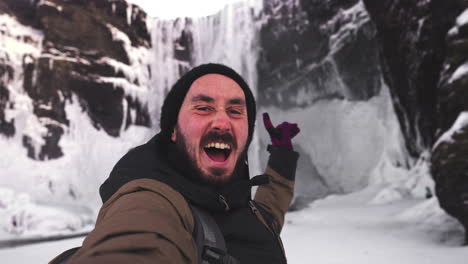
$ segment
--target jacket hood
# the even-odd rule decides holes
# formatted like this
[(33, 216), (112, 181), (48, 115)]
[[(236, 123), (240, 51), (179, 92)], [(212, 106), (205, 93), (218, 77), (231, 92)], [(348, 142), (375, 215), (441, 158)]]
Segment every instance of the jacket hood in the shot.
[(251, 199), (251, 187), (257, 185), (263, 184), (268, 182), (268, 177), (264, 175), (257, 176), (249, 180), (248, 168), (242, 169), (242, 175), (235, 181), (218, 190), (213, 189), (194, 181), (192, 177), (185, 175), (175, 168), (169, 160), (170, 143), (165, 141), (159, 133), (146, 143), (131, 150), (120, 159), (114, 167), (109, 176), (100, 188), (100, 193), (103, 204), (121, 187), (125, 184), (133, 180), (144, 178), (153, 179), (164, 183), (170, 186), (183, 195), (187, 201), (197, 206), (213, 211), (223, 211), (247, 206), (248, 201)]

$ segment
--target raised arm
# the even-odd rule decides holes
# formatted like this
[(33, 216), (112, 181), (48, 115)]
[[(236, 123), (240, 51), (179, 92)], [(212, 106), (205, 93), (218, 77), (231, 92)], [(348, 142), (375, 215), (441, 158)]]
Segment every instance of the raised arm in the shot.
[(266, 209), (274, 219), (276, 227), (280, 231), (284, 222), (284, 217), (289, 207), (293, 197), (296, 168), (299, 154), (293, 150), (291, 139), (301, 131), (296, 124), (284, 122), (276, 127), (274, 127), (267, 113), (263, 113), (263, 117), (264, 125), (270, 136), (272, 144), (267, 147), (270, 155), (265, 174), (270, 177), (270, 184), (261, 185), (257, 190), (254, 200)]

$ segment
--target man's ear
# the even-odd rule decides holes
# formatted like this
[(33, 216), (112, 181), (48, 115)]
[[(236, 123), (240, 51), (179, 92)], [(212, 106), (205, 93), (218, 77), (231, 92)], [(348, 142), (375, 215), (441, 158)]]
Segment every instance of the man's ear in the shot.
[(176, 128), (174, 128), (172, 133), (171, 136), (171, 141), (175, 142), (176, 140)]

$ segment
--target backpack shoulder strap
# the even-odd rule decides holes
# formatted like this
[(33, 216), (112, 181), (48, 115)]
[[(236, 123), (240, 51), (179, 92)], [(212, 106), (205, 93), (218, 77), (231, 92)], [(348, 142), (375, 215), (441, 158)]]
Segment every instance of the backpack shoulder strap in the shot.
[(65, 251), (56, 257), (51, 261), (50, 260), (49, 264), (66, 264), (70, 257), (80, 249), (82, 247), (74, 247), (76, 248), (72, 248)]
[(228, 254), (227, 251), (225, 241), (221, 231), (219, 227), (213, 218), (209, 213), (202, 209), (193, 205), (189, 204), (190, 208), (191, 208), (195, 223), (193, 235), (194, 241), (196, 242), (198, 255), (198, 263), (205, 264), (239, 264), (240, 262)]

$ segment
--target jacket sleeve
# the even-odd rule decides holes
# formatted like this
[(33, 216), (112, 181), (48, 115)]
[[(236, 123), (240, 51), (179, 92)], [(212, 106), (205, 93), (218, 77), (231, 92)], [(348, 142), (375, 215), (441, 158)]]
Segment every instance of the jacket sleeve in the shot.
[(178, 193), (161, 183), (147, 179), (139, 179), (125, 185), (103, 205), (100, 211), (95, 228), (84, 241), (82, 247), (70, 260), (69, 264), (118, 263), (197, 263), (196, 246), (192, 238), (194, 224), (190, 209), (185, 201)]
[(269, 184), (260, 185), (257, 190), (254, 200), (264, 208), (273, 218), (274, 224), (279, 232), (281, 231), (284, 221), (284, 217), (289, 207), (293, 197), (295, 173), (296, 173), (297, 162), (299, 155), (297, 152), (269, 145), (268, 150), (270, 154), (265, 174), (269, 176), (270, 180)]

